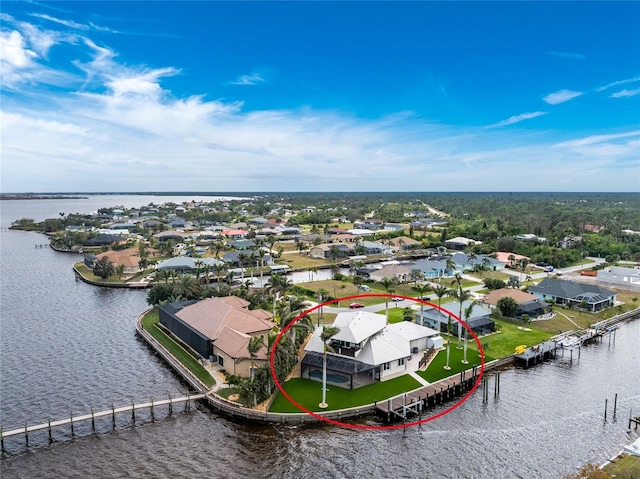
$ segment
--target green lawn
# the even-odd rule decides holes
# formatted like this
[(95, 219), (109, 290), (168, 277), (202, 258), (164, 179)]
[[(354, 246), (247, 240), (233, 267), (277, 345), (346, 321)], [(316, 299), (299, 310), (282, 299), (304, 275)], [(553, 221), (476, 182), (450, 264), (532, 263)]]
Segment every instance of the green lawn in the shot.
[(538, 344), (548, 339), (552, 334), (532, 328), (531, 324), (526, 324), (518, 325), (504, 321), (496, 320), (496, 324), (501, 328), (501, 332), (497, 333), (481, 338), (480, 341), (485, 349), (485, 353), (495, 358), (501, 358), (514, 354), (516, 346), (523, 345), (530, 346)]
[[(425, 371), (417, 371), (417, 374), (429, 382), (432, 383), (439, 380), (459, 373), (464, 370), (472, 369), (474, 365), (480, 366), (481, 362), (479, 353), (475, 344), (470, 342), (468, 346), (467, 355), (467, 360), (470, 364), (462, 364), (464, 354), (462, 349), (456, 349), (457, 339), (453, 338), (450, 351), (450, 358), (449, 362), (450, 370), (445, 369), (447, 353), (446, 349), (439, 351), (428, 367)], [(493, 358), (485, 353), (485, 363), (493, 360)]]
[[(409, 375), (405, 375), (388, 381), (379, 382), (353, 390), (346, 389), (335, 386), (328, 386), (327, 397), (328, 408), (323, 410), (334, 410), (360, 406), (383, 400), (421, 387), (420, 383)], [(297, 402), (304, 407), (314, 412), (322, 411), (318, 406), (322, 398), (322, 383), (301, 378), (292, 378), (283, 385), (286, 392)], [(297, 408), (283, 395), (279, 392), (270, 409), (271, 412), (289, 413), (302, 412)]]
[(186, 367), (208, 387), (212, 387), (215, 383), (215, 381), (204, 367), (189, 353), (158, 327), (159, 317), (158, 312), (155, 308), (145, 316), (142, 321), (143, 328), (147, 331), (175, 357), (182, 364)]
[(627, 454), (622, 454), (611, 463), (604, 467), (603, 470), (612, 477), (620, 479), (631, 479), (640, 477), (640, 457)]

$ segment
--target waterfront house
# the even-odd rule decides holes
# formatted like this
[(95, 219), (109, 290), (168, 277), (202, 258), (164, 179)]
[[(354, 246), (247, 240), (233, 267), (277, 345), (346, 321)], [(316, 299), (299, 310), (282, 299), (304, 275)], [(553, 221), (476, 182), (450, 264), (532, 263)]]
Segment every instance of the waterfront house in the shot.
[(127, 240), (123, 236), (114, 234), (100, 234), (93, 238), (86, 240), (83, 244), (83, 246), (92, 247), (98, 247), (124, 243)]
[(613, 266), (597, 272), (598, 281), (639, 288), (640, 286), (640, 267), (631, 268), (627, 267), (621, 267)]
[(512, 297), (518, 304), (518, 308), (514, 314), (514, 317), (520, 318), (525, 314), (532, 319), (547, 313), (551, 310), (551, 306), (546, 302), (540, 298), (534, 295), (517, 289), (507, 288), (502, 288), (489, 292), (479, 301), (492, 307), (497, 307), (498, 301), (504, 297)]
[(406, 266), (400, 265), (388, 265), (374, 271), (369, 272), (369, 278), (376, 281), (381, 281), (385, 278), (391, 279), (395, 278), (401, 283), (406, 283), (410, 278), (411, 273), (411, 269)]
[(553, 278), (546, 278), (537, 285), (529, 287), (528, 291), (538, 297), (544, 300), (548, 299), (557, 304), (562, 304), (581, 307), (594, 312), (602, 310), (615, 304), (617, 293), (593, 284), (585, 284), (572, 281)]
[(168, 329), (182, 341), (204, 358), (216, 362), (229, 373), (248, 378), (251, 373), (251, 361), (248, 348), (251, 337), (261, 337), (265, 346), (259, 350), (254, 362), (256, 368), (268, 362), (267, 349), (268, 335), (275, 325), (270, 312), (261, 309), (249, 310), (249, 302), (234, 296), (218, 298), (210, 298), (200, 301), (184, 301), (165, 304), (158, 306), (160, 323)]
[[(122, 250), (111, 250), (95, 255), (91, 267), (92, 269), (96, 262), (104, 258), (115, 267), (122, 266), (124, 267), (123, 273), (128, 274), (136, 274), (144, 269), (140, 267), (140, 260), (141, 260), (139, 248), (129, 248)], [(153, 257), (158, 255), (158, 250), (151, 248), (147, 248), (146, 250), (148, 257)], [(85, 258), (85, 265), (89, 264)]]
[(199, 268), (203, 268), (208, 265), (213, 268), (214, 266), (224, 264), (222, 261), (214, 258), (201, 258), (195, 259), (191, 257), (183, 256), (179, 256), (157, 263), (157, 271), (168, 270), (178, 271), (183, 273), (196, 271)]
[(454, 274), (454, 269), (447, 269), (447, 265), (446, 258), (436, 258), (421, 259), (415, 262), (413, 268), (419, 269), (423, 271), (426, 279), (436, 279), (445, 276), (450, 276)]
[(469, 270), (482, 269), (494, 271), (499, 271), (504, 270), (506, 264), (496, 259), (486, 255), (479, 254), (474, 258), (465, 253), (456, 253), (451, 256), (451, 258), (456, 265), (456, 271), (461, 272), (461, 273)]
[(404, 236), (394, 238), (389, 241), (393, 252), (403, 251), (407, 251), (420, 248), (422, 246), (421, 242), (409, 237)]
[[(340, 329), (339, 333), (331, 338), (329, 344), (333, 351), (327, 353), (327, 384), (353, 389), (375, 382), (388, 380), (408, 373), (408, 362), (414, 354), (420, 353), (435, 343), (440, 344), (438, 331), (410, 322), (404, 322), (387, 325), (385, 315), (363, 311), (340, 312), (332, 325)], [(320, 337), (322, 329), (318, 327), (305, 347), (306, 353), (302, 362), (301, 377), (318, 381), (322, 381), (323, 353), (324, 346)]]
[(324, 244), (317, 245), (310, 248), (309, 253), (312, 258), (321, 259), (331, 258), (332, 250), (334, 247), (337, 254), (337, 258), (344, 258), (354, 253), (353, 248), (343, 243), (338, 244), (334, 243), (322, 243)]
[[(458, 316), (460, 309), (460, 303), (456, 301), (441, 305), (445, 312), (441, 311), (436, 307), (425, 305), (421, 312), (416, 313), (417, 323), (441, 331), (447, 331), (449, 313)], [(470, 305), (472, 301), (464, 301), (462, 304), (463, 317), (462, 318), (477, 335), (483, 335), (494, 331), (495, 327), (495, 322), (490, 319), (491, 310), (488, 306), (476, 303), (473, 308), (469, 319), (464, 318), (464, 312)], [(452, 333), (457, 335), (459, 323), (454, 317), (452, 320)]]

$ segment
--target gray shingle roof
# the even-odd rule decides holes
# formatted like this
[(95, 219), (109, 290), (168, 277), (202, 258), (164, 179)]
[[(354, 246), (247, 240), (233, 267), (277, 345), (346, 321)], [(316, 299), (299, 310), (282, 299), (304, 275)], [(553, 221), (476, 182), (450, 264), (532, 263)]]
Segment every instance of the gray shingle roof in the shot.
[(554, 278), (546, 278), (537, 285), (529, 288), (529, 292), (567, 299), (575, 299), (579, 301), (584, 297), (588, 300), (590, 296), (593, 300), (593, 294), (603, 297), (595, 302), (599, 302), (616, 295), (616, 293), (596, 285), (579, 283), (571, 281)]

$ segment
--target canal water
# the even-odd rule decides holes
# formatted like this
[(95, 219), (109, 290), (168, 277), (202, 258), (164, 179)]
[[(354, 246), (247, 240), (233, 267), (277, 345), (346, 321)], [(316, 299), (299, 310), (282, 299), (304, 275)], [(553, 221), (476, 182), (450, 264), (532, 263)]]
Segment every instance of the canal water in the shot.
[[(383, 432), (353, 430), (329, 426), (306, 427), (245, 425), (233, 423), (200, 406), (187, 413), (168, 415), (156, 410), (156, 422), (140, 411), (134, 428), (130, 417), (118, 417), (116, 429), (112, 430), (110, 417), (96, 423), (100, 434), (92, 435), (89, 424), (77, 425), (75, 439), (65, 430), (54, 431), (54, 443), (48, 446), (46, 433), (30, 435), (31, 448), (25, 450), (23, 438), (8, 439), (0, 467), (2, 478), (182, 478), (205, 477), (244, 478), (397, 478), (440, 477), (463, 478), (559, 478), (589, 462), (602, 463), (638, 436), (626, 428), (630, 409), (640, 412), (640, 320), (623, 325), (610, 346), (608, 340), (583, 348), (580, 359), (571, 362), (559, 359), (527, 370), (516, 368), (502, 372), (499, 397), (493, 397), (493, 379), (489, 402), (483, 405), (480, 390), (452, 413), (416, 428)], [(0, 356), (0, 423), (6, 429), (89, 412), (92, 407), (96, 410), (183, 394), (188, 388), (135, 336), (134, 321), (146, 307), (145, 292), (96, 288), (76, 280), (70, 268), (80, 257), (33, 247), (47, 239), (39, 234), (2, 230), (0, 240), (1, 315)], [(103, 206), (136, 206), (161, 201), (157, 197), (107, 196), (78, 200), (1, 201), (1, 223), (4, 228), (17, 218), (30, 217), (38, 220), (57, 216), (59, 212), (89, 212)], [(614, 394), (618, 394), (617, 419), (612, 420)], [(609, 402), (609, 421), (603, 421), (605, 399)]]

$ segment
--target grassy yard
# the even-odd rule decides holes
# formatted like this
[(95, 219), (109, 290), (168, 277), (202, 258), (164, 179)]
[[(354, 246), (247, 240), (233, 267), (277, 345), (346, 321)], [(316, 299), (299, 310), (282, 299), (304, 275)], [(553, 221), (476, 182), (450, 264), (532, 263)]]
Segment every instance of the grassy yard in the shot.
[[(409, 375), (405, 375), (388, 381), (379, 382), (353, 390), (346, 389), (335, 386), (328, 386), (326, 401), (329, 406), (326, 410), (335, 410), (364, 405), (383, 400), (420, 387), (420, 383)], [(318, 406), (322, 398), (321, 383), (301, 378), (292, 378), (283, 385), (284, 389), (296, 402), (310, 410), (316, 412), (321, 410)], [(297, 408), (283, 395), (278, 393), (270, 409), (271, 412), (289, 413), (302, 412)]]
[[(538, 324), (524, 324), (520, 325), (500, 320), (496, 320), (496, 324), (501, 328), (501, 332), (480, 338), (481, 343), (485, 350), (485, 354), (497, 359), (514, 354), (516, 347), (520, 345), (532, 346), (540, 343), (552, 336), (551, 333), (536, 329)], [(476, 346), (474, 341), (473, 346)]]
[[(446, 362), (446, 348), (438, 352), (436, 356), (429, 365), (425, 371), (417, 371), (417, 374), (426, 380), (431, 383), (458, 373), (462, 371), (472, 369), (474, 365), (479, 366), (481, 363), (480, 355), (476, 345), (475, 349), (471, 347), (473, 343), (469, 342), (467, 353), (467, 360), (470, 364), (463, 364), (464, 353), (462, 349), (456, 349), (457, 339), (453, 338), (450, 351), (450, 358), (449, 362), (450, 370), (444, 369)], [(494, 359), (485, 352), (485, 363)]]
[(332, 263), (329, 260), (312, 258), (305, 253), (289, 253), (287, 254), (283, 254), (277, 262), (280, 264), (285, 264), (293, 268), (307, 268), (318, 267), (328, 265)]
[(85, 266), (83, 262), (79, 262), (74, 265), (77, 271), (86, 279), (90, 281), (110, 284), (124, 284), (128, 279), (128, 275), (124, 275), (119, 280), (117, 273), (105, 279), (95, 275), (94, 273)]
[(155, 309), (145, 316), (142, 321), (143, 328), (147, 331), (175, 357), (182, 364), (186, 367), (208, 387), (212, 387), (215, 383), (215, 381), (204, 367), (200, 364), (198, 360), (166, 334), (158, 326), (159, 318), (158, 311)]
[(612, 477), (619, 479), (627, 479), (640, 478), (640, 457), (627, 454), (623, 454), (614, 461), (603, 468), (604, 471)]

